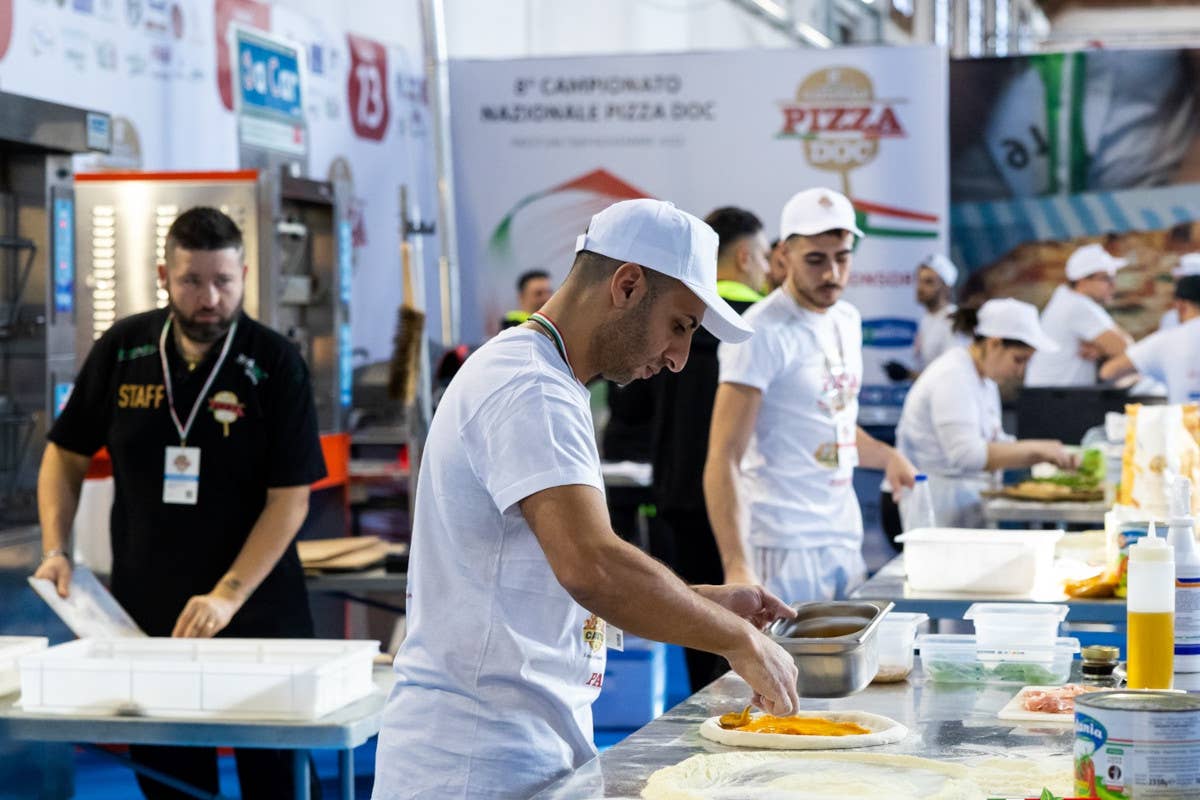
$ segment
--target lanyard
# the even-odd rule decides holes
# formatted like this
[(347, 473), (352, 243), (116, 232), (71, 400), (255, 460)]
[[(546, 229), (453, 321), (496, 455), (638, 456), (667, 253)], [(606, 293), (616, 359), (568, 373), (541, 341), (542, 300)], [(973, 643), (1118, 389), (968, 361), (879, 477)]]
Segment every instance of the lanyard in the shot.
[(171, 376), (165, 349), (166, 338), (171, 324), (171, 319), (169, 315), (162, 329), (159, 342), (159, 353), (164, 376), (164, 381), (170, 415), (180, 437), (181, 446), (186, 446), (186, 440), (200, 406), (229, 352), (237, 326), (237, 320), (234, 321), (229, 330), (219, 356), (198, 395), (187, 418), (186, 425), (181, 424), (175, 409)]
[(540, 312), (535, 312), (529, 316), (528, 321), (536, 323), (544, 329), (550, 336), (556, 348), (566, 364), (569, 370), (573, 373), (574, 371), (569, 359), (565, 343), (561, 335), (554, 322), (547, 316)]

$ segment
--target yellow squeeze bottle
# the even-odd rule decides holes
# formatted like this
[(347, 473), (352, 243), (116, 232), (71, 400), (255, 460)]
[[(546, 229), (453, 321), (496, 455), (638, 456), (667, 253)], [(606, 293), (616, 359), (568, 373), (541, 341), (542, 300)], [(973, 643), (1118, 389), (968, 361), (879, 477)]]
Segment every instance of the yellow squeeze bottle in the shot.
[(1155, 525), (1151, 522), (1147, 536), (1130, 547), (1128, 567), (1127, 624), (1128, 631), (1127, 650), (1127, 682), (1130, 689), (1170, 689), (1173, 681), (1175, 588), (1174, 550), (1156, 532)]

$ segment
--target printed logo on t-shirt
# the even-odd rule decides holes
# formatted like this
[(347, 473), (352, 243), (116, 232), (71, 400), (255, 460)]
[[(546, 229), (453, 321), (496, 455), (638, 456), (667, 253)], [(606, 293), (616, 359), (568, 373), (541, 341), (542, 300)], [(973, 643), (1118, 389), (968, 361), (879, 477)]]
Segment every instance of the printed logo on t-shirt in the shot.
[(229, 437), (229, 426), (244, 415), (244, 405), (240, 403), (236, 394), (230, 391), (223, 390), (215, 393), (208, 402), (208, 406), (213, 415), (215, 420), (223, 426), (224, 436)]
[(153, 344), (145, 344), (145, 345), (134, 347), (127, 349), (124, 348), (118, 349), (117, 356), (118, 363), (137, 359), (148, 356), (157, 354), (158, 350), (157, 345)]
[(817, 449), (814, 454), (816, 461), (823, 467), (830, 469), (836, 469), (838, 466), (838, 447), (836, 442), (827, 442), (820, 445)]
[(117, 407), (121, 409), (158, 409), (162, 404), (165, 395), (163, 384), (122, 384), (118, 387), (117, 398)]
[(582, 628), (582, 642), (587, 646), (589, 655), (600, 653), (604, 652), (605, 642), (606, 622), (595, 614), (591, 614), (584, 622)]

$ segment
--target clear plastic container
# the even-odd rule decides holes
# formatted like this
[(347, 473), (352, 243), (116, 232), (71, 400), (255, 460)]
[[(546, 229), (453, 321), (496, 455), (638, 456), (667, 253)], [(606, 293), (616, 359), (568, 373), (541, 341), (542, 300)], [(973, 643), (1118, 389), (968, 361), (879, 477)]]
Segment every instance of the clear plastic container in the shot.
[(890, 683), (906, 680), (914, 665), (914, 647), (917, 630), (930, 619), (926, 613), (913, 613), (889, 612), (880, 623), (876, 637), (878, 651), (879, 665), (874, 683)]
[(930, 485), (926, 474), (916, 474), (913, 488), (904, 492), (900, 501), (900, 511), (903, 531), (934, 528), (937, 524)]
[(990, 530), (936, 528), (909, 531), (897, 538), (904, 544), (903, 558), (909, 588), (918, 591), (988, 594), (1024, 594), (1031, 591), (1039, 579), (1044, 580), (1051, 572), (1056, 544), (1063, 534), (1057, 531)]
[(934, 683), (961, 684), (1059, 685), (1069, 680), (1073, 656), (1081, 651), (1078, 639), (1060, 636), (1052, 646), (1005, 649), (980, 648), (974, 635), (944, 634), (926, 634), (917, 637), (916, 644), (920, 651), (922, 671), (927, 680)]
[(979, 646), (984, 648), (1003, 649), (1052, 646), (1058, 636), (1060, 625), (1069, 612), (1069, 606), (1027, 603), (976, 603), (969, 607), (963, 618), (974, 622), (976, 638)]

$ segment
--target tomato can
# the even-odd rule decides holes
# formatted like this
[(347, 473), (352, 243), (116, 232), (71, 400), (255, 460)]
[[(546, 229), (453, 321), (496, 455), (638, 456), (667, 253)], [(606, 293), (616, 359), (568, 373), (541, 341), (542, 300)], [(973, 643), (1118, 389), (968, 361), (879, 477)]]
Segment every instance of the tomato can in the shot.
[(1104, 800), (1200, 799), (1200, 697), (1175, 692), (1122, 690), (1091, 693), (1075, 698), (1075, 730), (1074, 751), (1075, 795)]

